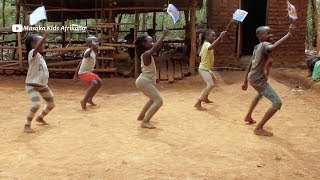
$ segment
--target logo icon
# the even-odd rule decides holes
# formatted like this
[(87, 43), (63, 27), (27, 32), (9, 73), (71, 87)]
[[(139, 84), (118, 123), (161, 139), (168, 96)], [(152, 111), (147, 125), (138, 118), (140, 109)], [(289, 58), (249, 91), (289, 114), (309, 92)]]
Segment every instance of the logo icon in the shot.
[(22, 32), (23, 31), (23, 27), (22, 24), (16, 24), (12, 25), (12, 31), (15, 32)]

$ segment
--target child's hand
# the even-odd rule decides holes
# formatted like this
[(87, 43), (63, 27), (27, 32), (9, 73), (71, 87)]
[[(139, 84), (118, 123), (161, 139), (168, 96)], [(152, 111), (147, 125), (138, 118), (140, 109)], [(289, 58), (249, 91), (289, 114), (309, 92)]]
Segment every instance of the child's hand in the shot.
[(268, 79), (269, 73), (267, 70), (264, 70), (264, 74), (266, 78), (267, 79)]
[(227, 32), (228, 31), (222, 31), (220, 35), (221, 38), (225, 37)]
[(289, 35), (291, 35), (296, 27), (295, 26), (294, 24), (290, 24), (288, 32)]
[(244, 89), (244, 91), (247, 90), (248, 86), (248, 83), (246, 82), (244, 82), (241, 87), (243, 91)]
[(164, 28), (163, 31), (163, 35), (166, 36), (169, 34), (169, 29), (168, 28)]

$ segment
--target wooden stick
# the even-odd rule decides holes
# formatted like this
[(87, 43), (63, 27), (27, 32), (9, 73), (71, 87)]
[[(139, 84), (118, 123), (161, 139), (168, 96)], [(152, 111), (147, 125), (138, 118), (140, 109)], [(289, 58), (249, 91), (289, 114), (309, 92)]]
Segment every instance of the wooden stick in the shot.
[[(89, 47), (67, 47), (63, 48), (59, 48), (49, 49), (44, 49), (43, 52), (48, 52), (63, 51), (78, 51), (85, 50)], [(115, 49), (114, 47), (106, 46), (101, 46), (97, 49), (100, 50), (110, 50), (114, 51)]]
[(1, 65), (1, 67), (10, 67), (19, 65), (19, 63), (15, 62), (16, 63), (4, 64), (6, 65)]
[(17, 33), (18, 41), (18, 50), (19, 62), (19, 66), (22, 71), (24, 67), (23, 63), (22, 50), (21, 33), (20, 32)]
[[(78, 69), (75, 68), (67, 69), (51, 68), (48, 68), (49, 71), (62, 72), (74, 72)], [(117, 68), (108, 68), (106, 69), (94, 69), (93, 72), (117, 72)], [(1, 70), (1, 66), (0, 68)]]
[[(47, 12), (88, 12), (97, 11), (101, 11), (101, 8), (83, 9), (79, 9), (61, 8), (54, 8), (50, 9), (46, 9)], [(157, 7), (114, 7), (110, 8), (108, 7), (104, 7), (103, 10), (138, 10), (144, 10), (148, 9), (157, 10), (162, 12), (164, 8), (164, 7), (159, 6)], [(198, 10), (201, 8), (199, 7), (179, 7), (179, 10), (183, 11), (184, 10)]]
[[(3, 22), (2, 23), (2, 27), (5, 28), (5, 13), (4, 13), (6, 1), (4, 0), (2, 2), (3, 7), (2, 8), (3, 13), (2, 11), (2, 16)], [(4, 60), (4, 56), (3, 49), (1, 49), (1, 60), (3, 61)], [(3, 33), (2, 37), (2, 41), (4, 41), (5, 36)], [(1, 45), (2, 47), (2, 44)]]
[[(196, 11), (194, 10), (193, 9), (190, 13), (190, 27), (191, 45), (191, 49), (189, 63), (189, 69), (191, 74), (194, 75), (195, 73), (195, 61), (197, 52), (196, 49), (197, 49), (196, 46)], [(192, 3), (193, 6), (196, 6), (196, 0), (193, 0)]]
[(228, 29), (230, 25), (233, 20), (234, 19), (231, 19), (228, 24), (225, 30), (226, 32), (227, 30)]
[[(137, 10), (135, 10), (135, 24), (136, 24), (134, 32), (134, 41), (135, 41), (137, 36), (137, 32), (139, 28), (139, 14)], [(135, 78), (137, 78), (139, 74), (139, 61), (138, 63), (139, 59), (137, 54), (137, 50), (135, 48), (135, 67), (134, 65), (135, 69)]]
[(59, 62), (49, 63), (48, 62), (47, 67), (54, 67), (65, 66), (79, 64), (82, 59), (78, 59), (78, 60), (65, 61)]

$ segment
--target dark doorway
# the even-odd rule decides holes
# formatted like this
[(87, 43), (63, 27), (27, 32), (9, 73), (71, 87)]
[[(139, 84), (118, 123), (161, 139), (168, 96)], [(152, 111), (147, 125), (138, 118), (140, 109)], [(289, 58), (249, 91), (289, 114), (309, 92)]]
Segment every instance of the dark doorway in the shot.
[(257, 27), (261, 26), (266, 25), (266, 17), (267, 1), (269, 0), (242, 0), (242, 9), (248, 12), (248, 14), (246, 18), (243, 23), (242, 38), (242, 55), (247, 55), (252, 54), (254, 46), (258, 44), (259, 42), (255, 35), (255, 31)]

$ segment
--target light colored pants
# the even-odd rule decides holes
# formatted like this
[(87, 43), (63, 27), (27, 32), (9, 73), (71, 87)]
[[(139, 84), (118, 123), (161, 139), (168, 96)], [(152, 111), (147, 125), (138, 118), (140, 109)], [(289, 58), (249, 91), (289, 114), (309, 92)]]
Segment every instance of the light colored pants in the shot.
[(26, 89), (27, 93), (33, 104), (29, 111), (28, 116), (27, 114), (27, 119), (25, 123), (26, 125), (30, 125), (35, 114), (38, 110), (40, 107), (41, 102), (40, 100), (40, 96), (45, 100), (47, 104), (42, 111), (38, 116), (42, 118), (48, 114), (55, 106), (53, 95), (51, 91), (48, 86), (40, 86), (26, 85)]
[(199, 73), (203, 79), (206, 83), (206, 87), (202, 92), (199, 98), (199, 99), (203, 101), (207, 99), (210, 92), (213, 89), (214, 85), (214, 80), (215, 82), (217, 78), (216, 77), (212, 71), (211, 70), (207, 71), (208, 70), (198, 69)]
[(136, 81), (136, 87), (140, 90), (148, 97), (149, 97), (149, 100), (145, 105), (142, 110), (140, 114), (145, 115), (143, 121), (148, 122), (159, 109), (162, 105), (163, 104), (163, 100), (159, 92), (153, 83), (147, 80), (142, 77), (138, 77)]

